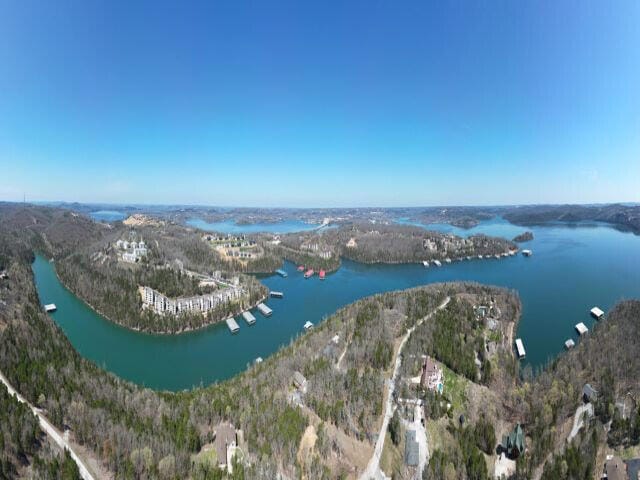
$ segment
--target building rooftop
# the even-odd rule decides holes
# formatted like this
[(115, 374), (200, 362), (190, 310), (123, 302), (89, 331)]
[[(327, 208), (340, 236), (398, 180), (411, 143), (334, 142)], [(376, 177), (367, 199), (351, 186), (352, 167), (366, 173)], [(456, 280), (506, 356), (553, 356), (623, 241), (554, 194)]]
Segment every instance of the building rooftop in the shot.
[(214, 443), (218, 460), (218, 464), (222, 465), (226, 465), (227, 461), (227, 447), (236, 443), (236, 431), (233, 425), (227, 422), (225, 422), (218, 425), (215, 430), (215, 438)]
[(407, 430), (405, 440), (405, 463), (409, 466), (417, 466), (419, 463), (419, 446), (416, 440), (416, 434), (415, 430)]
[(627, 470), (625, 464), (620, 457), (613, 457), (605, 462), (605, 472), (607, 476), (607, 480), (627, 480)]

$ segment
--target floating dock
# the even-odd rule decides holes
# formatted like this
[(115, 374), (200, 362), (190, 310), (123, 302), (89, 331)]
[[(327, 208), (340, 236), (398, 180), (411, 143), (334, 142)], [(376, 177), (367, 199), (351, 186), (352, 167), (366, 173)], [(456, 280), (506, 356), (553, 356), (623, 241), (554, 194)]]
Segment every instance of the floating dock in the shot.
[(304, 324), (304, 329), (307, 330), (311, 329), (314, 326), (312, 322), (308, 321)]
[(272, 314), (272, 309), (271, 309), (263, 303), (261, 303), (257, 305), (257, 308), (260, 312), (262, 314), (265, 316), (271, 316)]
[(241, 329), (233, 317), (226, 319), (226, 322), (228, 327), (231, 332), (232, 333), (236, 333)]
[(256, 320), (255, 316), (250, 312), (248, 311), (242, 313), (243, 318), (244, 318), (247, 323), (247, 324), (251, 325), (255, 324)]
[(288, 276), (287, 272), (281, 269), (279, 269), (274, 272), (284, 278), (286, 278)]
[(442, 265), (442, 263), (438, 260), (433, 260), (433, 264), (437, 266), (437, 267), (441, 267)]
[(584, 323), (581, 322), (576, 325), (575, 324), (575, 328), (581, 336), (587, 333), (588, 333), (588, 329)]
[(55, 304), (46, 304), (45, 306), (44, 304), (45, 311), (49, 313), (49, 312), (53, 312), (57, 310), (57, 308)]
[(593, 307), (590, 311), (591, 315), (598, 320), (600, 320), (604, 315), (604, 311), (599, 308), (600, 307)]
[(526, 354), (524, 346), (522, 340), (519, 338), (515, 340), (515, 342), (518, 358), (520, 359), (524, 358)]
[(283, 292), (279, 291), (271, 291), (270, 293), (270, 297), (275, 298), (283, 298), (284, 296)]
[(526, 249), (522, 251), (523, 256), (528, 257), (530, 257), (532, 255), (532, 251), (527, 249)]
[(568, 339), (564, 344), (566, 349), (569, 350), (575, 347), (575, 343), (573, 339)]

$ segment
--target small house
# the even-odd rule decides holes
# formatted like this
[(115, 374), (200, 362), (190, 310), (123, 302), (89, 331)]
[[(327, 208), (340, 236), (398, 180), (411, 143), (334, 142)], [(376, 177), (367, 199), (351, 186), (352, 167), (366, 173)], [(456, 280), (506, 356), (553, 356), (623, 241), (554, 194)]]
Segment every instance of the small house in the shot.
[(215, 430), (215, 435), (214, 444), (216, 451), (219, 468), (229, 470), (231, 466), (229, 461), (237, 445), (237, 436), (235, 427), (230, 423), (225, 422), (218, 425)]
[(442, 394), (443, 382), (443, 374), (442, 370), (437, 363), (429, 356), (427, 356), (423, 364), (420, 382), (421, 387), (426, 389), (438, 391)]
[(502, 451), (511, 459), (515, 459), (524, 453), (525, 447), (525, 436), (521, 425), (517, 424), (513, 431), (508, 434), (503, 436), (500, 446)]
[(416, 440), (416, 434), (415, 430), (407, 430), (405, 438), (405, 462), (407, 466), (413, 467), (418, 466), (419, 462), (419, 445)]
[(606, 459), (604, 472), (606, 480), (627, 480), (627, 469), (625, 464), (620, 457), (614, 456), (610, 456)]
[(583, 402), (588, 403), (596, 400), (598, 392), (588, 383), (584, 385), (582, 392)]
[(307, 380), (299, 371), (295, 371), (293, 375), (292, 380), (293, 385), (300, 391), (305, 394), (307, 390)]

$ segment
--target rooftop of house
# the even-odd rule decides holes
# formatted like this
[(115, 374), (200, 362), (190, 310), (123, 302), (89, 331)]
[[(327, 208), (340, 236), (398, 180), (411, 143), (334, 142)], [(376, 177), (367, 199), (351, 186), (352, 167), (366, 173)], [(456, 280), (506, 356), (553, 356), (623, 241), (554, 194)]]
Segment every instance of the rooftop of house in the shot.
[(227, 422), (223, 422), (218, 425), (215, 430), (215, 438), (214, 443), (219, 464), (226, 464), (227, 456), (227, 449), (229, 445), (236, 442), (236, 431), (233, 425)]
[(405, 440), (405, 463), (409, 466), (417, 466), (419, 462), (419, 446), (416, 440), (416, 434), (415, 430), (407, 430)]

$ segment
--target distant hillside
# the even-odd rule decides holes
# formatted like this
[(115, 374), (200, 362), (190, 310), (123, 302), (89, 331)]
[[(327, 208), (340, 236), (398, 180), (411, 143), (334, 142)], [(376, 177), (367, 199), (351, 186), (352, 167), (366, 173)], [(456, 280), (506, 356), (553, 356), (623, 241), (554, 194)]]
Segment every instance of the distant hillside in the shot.
[(580, 205), (559, 205), (555, 206), (543, 205), (529, 206), (513, 208), (504, 213), (504, 218), (514, 224), (525, 225), (541, 224), (555, 221), (572, 223), (583, 221), (595, 221), (604, 222), (633, 231), (635, 233), (640, 233), (640, 206), (629, 206), (617, 204), (588, 206)]

